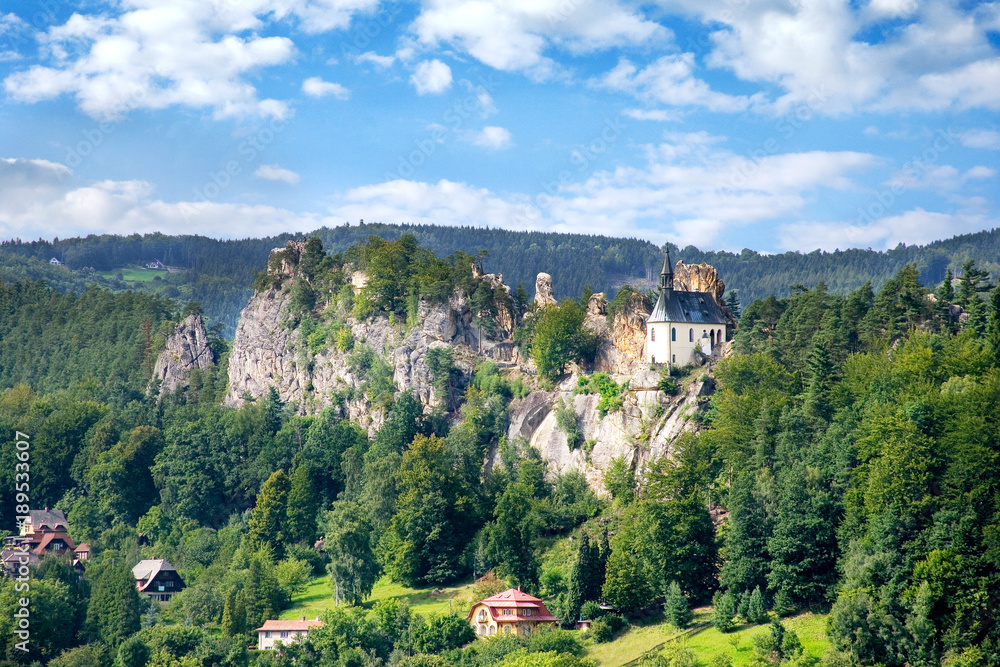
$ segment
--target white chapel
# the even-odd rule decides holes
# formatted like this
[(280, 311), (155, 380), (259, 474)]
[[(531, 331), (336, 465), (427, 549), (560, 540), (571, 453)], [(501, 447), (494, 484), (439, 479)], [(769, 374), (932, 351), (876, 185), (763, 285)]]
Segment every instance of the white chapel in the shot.
[(668, 248), (661, 270), (661, 287), (659, 297), (646, 323), (645, 358), (648, 363), (681, 366), (696, 363), (695, 352), (708, 357), (727, 340), (727, 319), (712, 293), (704, 292), (674, 290), (674, 275)]

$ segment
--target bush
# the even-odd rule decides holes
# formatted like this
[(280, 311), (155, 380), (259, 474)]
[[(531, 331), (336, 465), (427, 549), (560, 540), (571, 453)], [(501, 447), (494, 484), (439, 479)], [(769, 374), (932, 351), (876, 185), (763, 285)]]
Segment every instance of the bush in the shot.
[(591, 628), (591, 634), (595, 641), (599, 643), (605, 643), (614, 640), (617, 636), (628, 624), (626, 620), (622, 615), (616, 614), (608, 614), (594, 621)]
[(576, 634), (568, 630), (543, 628), (538, 632), (534, 633), (528, 638), (527, 645), (528, 650), (532, 652), (548, 652), (553, 651), (563, 654), (582, 655), (583, 647), (577, 638)]
[(576, 393), (595, 393), (600, 395), (598, 406), (599, 417), (603, 418), (609, 412), (613, 412), (621, 409), (623, 405), (625, 386), (617, 384), (606, 372), (598, 372), (589, 377), (581, 376), (576, 387)]
[(582, 434), (578, 428), (575, 410), (571, 401), (567, 404), (565, 400), (561, 399), (555, 408), (557, 427), (565, 433), (570, 450), (574, 450), (581, 442), (583, 438)]
[(448, 650), (462, 647), (476, 639), (475, 632), (465, 620), (454, 615), (445, 615), (431, 614), (426, 621), (413, 629), (413, 645), (415, 650), (424, 653), (438, 653)]
[(294, 544), (286, 547), (286, 553), (288, 557), (304, 561), (309, 565), (313, 576), (323, 576), (326, 572), (324, 558), (316, 549), (298, 544)]
[(582, 604), (581, 609), (581, 615), (583, 619), (595, 620), (604, 615), (604, 610), (601, 608), (599, 603), (595, 601), (587, 601)]

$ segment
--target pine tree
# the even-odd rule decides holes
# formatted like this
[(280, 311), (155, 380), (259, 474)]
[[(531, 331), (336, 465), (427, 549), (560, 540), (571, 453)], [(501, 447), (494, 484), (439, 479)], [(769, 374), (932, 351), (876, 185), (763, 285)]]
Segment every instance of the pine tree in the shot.
[(759, 624), (766, 620), (767, 614), (765, 607), (763, 594), (759, 586), (753, 590), (748, 603), (745, 617), (748, 623), (755, 625)]
[(932, 667), (940, 664), (937, 645), (937, 629), (931, 617), (934, 605), (934, 596), (928, 583), (925, 579), (919, 586), (916, 597), (913, 603), (913, 609), (906, 622), (906, 627), (910, 635), (910, 649), (908, 653), (908, 665), (915, 667)]
[(990, 292), (986, 334), (987, 350), (991, 356), (992, 360), (994, 366), (1000, 367), (1000, 284)]
[(232, 636), (236, 636), (241, 635), (247, 632), (247, 618), (246, 597), (244, 591), (240, 590), (235, 595), (231, 615), (231, 628)]
[(247, 540), (251, 549), (255, 550), (262, 545), (269, 545), (274, 551), (276, 557), (280, 559), (283, 549), (285, 537), (282, 529), (286, 521), (289, 485), (289, 480), (282, 469), (273, 473), (262, 486), (248, 523)]
[(676, 581), (671, 581), (665, 593), (664, 612), (665, 617), (668, 622), (679, 629), (683, 629), (687, 627), (692, 620), (693, 616), (688, 599), (683, 593), (679, 585)]
[(938, 300), (950, 304), (955, 302), (955, 293), (953, 285), (953, 275), (951, 269), (947, 268), (944, 280), (938, 288), (935, 295)]
[(87, 624), (93, 634), (114, 650), (128, 637), (139, 631), (140, 627), (142, 602), (135, 585), (135, 579), (130, 570), (124, 564), (124, 560), (119, 557), (102, 567), (94, 583), (87, 610)]
[(713, 601), (714, 611), (712, 619), (712, 624), (721, 632), (726, 633), (731, 631), (736, 626), (733, 619), (736, 614), (736, 602), (735, 597), (731, 591), (724, 593), (717, 591), (713, 597)]
[(319, 508), (317, 497), (308, 466), (304, 465), (298, 465), (292, 475), (290, 489), (288, 494), (286, 530), (289, 541), (296, 543), (304, 543), (311, 546), (314, 541), (316, 534), (316, 521)]
[(592, 582), (597, 564), (593, 562), (593, 552), (590, 545), (588, 535), (584, 532), (578, 545), (577, 558), (571, 572), (566, 612), (567, 620), (574, 621), (578, 618), (582, 604), (592, 598), (587, 596), (592, 588)]
[(741, 306), (738, 295), (738, 290), (729, 290), (725, 300), (725, 304), (729, 309), (735, 318), (739, 319), (741, 311)]

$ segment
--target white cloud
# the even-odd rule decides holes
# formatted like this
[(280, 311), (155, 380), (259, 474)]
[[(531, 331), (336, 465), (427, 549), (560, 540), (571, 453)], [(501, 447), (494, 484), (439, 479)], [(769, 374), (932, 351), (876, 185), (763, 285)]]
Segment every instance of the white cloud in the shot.
[(254, 172), (254, 176), (267, 180), (284, 182), (293, 185), (297, 184), (300, 180), (300, 175), (293, 171), (274, 165), (260, 165)]
[(510, 147), (512, 139), (511, 133), (506, 128), (495, 126), (485, 126), (482, 131), (475, 133), (470, 141), (475, 145), (495, 150), (504, 149)]
[(679, 120), (681, 115), (673, 111), (669, 111), (662, 109), (640, 109), (630, 108), (623, 111), (623, 115), (636, 120), (663, 121), (668, 121)]
[(982, 165), (978, 165), (969, 169), (963, 176), (963, 180), (975, 180), (992, 178), (997, 174), (996, 170)]
[(662, 57), (640, 70), (627, 59), (621, 59), (616, 67), (594, 83), (600, 87), (629, 92), (642, 99), (677, 106), (703, 106), (713, 111), (736, 112), (747, 109), (755, 99), (742, 96), (731, 96), (711, 90), (707, 83), (693, 76), (694, 58), (692, 52)]
[(959, 135), (960, 142), (966, 147), (983, 149), (1000, 150), (1000, 132), (992, 130), (980, 129), (973, 129), (964, 132)]
[(319, 77), (310, 77), (303, 82), (302, 87), (303, 92), (313, 97), (320, 97), (332, 95), (339, 99), (344, 100), (349, 98), (350, 94), (349, 90), (340, 84), (324, 81)]
[(353, 57), (355, 63), (360, 64), (369, 63), (380, 69), (385, 69), (393, 65), (396, 59), (396, 56), (383, 56), (371, 51)]
[(73, 14), (64, 24), (51, 27), (37, 36), (45, 62), (11, 74), (4, 81), (5, 91), (18, 101), (30, 103), (66, 95), (73, 96), (81, 110), (98, 119), (116, 118), (134, 109), (161, 109), (175, 105), (211, 109), (217, 118), (246, 115), (256, 115), (283, 118), (290, 114), (287, 102), (259, 98), (248, 77), (262, 68), (290, 62), (297, 52), (290, 38), (259, 35), (266, 23), (293, 17), (305, 32), (319, 32), (346, 27), (355, 14), (372, 10), (379, 0), (250, 0), (246, 2), (206, 2), (202, 0), (123, 0), (100, 16)]
[(912, 244), (924, 244), (957, 235), (997, 226), (998, 221), (989, 219), (982, 214), (973, 212), (944, 213), (927, 211), (919, 207), (899, 215), (884, 217), (873, 220), (861, 219), (852, 223), (846, 222), (826, 223), (802, 222), (780, 226), (778, 230), (779, 245), (784, 248), (807, 251), (818, 249), (829, 251), (851, 247), (871, 247), (877, 249), (891, 249), (901, 243)]
[(508, 2), (504, 0), (428, 0), (411, 27), (421, 44), (434, 47), (443, 42), (458, 48), (490, 67), (506, 71), (526, 70), (540, 77), (548, 76), (555, 64), (543, 53), (550, 47), (560, 47), (577, 54), (618, 46), (640, 44), (656, 40), (665, 42), (671, 33), (658, 24), (624, 7), (615, 0), (535, 0), (531, 2)]
[(452, 85), (452, 73), (450, 67), (438, 59), (424, 61), (418, 64), (410, 78), (411, 82), (419, 95), (442, 93)]

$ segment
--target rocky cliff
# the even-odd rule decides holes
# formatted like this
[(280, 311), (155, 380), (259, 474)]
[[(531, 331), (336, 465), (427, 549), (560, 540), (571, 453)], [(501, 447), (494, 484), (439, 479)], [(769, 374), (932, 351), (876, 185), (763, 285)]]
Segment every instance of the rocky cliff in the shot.
[(200, 315), (190, 315), (176, 326), (166, 340), (165, 346), (159, 355), (154, 367), (153, 379), (160, 381), (159, 390), (161, 394), (175, 391), (188, 385), (190, 371), (196, 368), (204, 370), (215, 363), (214, 355), (208, 343), (208, 335)]

